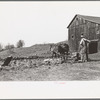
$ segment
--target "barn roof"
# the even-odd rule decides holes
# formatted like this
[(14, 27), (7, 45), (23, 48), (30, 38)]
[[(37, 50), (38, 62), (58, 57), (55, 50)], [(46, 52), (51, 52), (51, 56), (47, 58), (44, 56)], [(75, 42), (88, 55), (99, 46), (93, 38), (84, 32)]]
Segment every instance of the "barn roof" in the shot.
[(75, 15), (75, 16), (70, 23), (67, 28), (69, 28), (69, 27), (73, 21), (77, 16), (84, 19), (85, 20), (99, 24), (100, 24), (100, 17), (90, 16), (80, 15), (79, 14)]

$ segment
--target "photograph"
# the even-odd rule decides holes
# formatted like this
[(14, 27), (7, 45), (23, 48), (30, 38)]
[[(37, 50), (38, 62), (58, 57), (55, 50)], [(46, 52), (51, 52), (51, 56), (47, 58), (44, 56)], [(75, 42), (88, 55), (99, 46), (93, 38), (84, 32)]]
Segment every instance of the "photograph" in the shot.
[(6, 2), (0, 1), (0, 57), (0, 81), (87, 81), (100, 80), (100, 24), (100, 15), (99, 11), (100, 7), (100, 2), (88, 1), (70, 1), (72, 2), (66, 1), (30, 1), (32, 2), (24, 1), (26, 2), (20, 1), (11, 1), (13, 2), (5, 1)]

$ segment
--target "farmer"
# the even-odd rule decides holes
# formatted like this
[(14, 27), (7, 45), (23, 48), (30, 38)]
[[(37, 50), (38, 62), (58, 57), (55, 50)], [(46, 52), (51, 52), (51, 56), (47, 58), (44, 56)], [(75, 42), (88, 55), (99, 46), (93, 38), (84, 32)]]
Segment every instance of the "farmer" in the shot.
[(82, 63), (83, 61), (84, 63), (87, 59), (88, 62), (88, 56), (87, 47), (87, 43), (90, 43), (90, 40), (89, 40), (83, 37), (85, 36), (81, 35), (81, 39), (79, 45), (79, 51)]

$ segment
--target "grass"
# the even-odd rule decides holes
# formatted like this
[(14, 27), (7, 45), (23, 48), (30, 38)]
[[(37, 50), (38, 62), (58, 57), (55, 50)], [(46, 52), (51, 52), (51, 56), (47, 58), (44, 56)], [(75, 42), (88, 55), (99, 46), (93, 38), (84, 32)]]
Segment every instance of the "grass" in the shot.
[[(30, 47), (16, 48), (13, 49), (14, 53), (12, 53), (13, 57), (27, 57), (36, 55), (40, 57), (50, 57), (51, 55), (50, 49), (50, 45), (56, 45), (53, 43), (49, 43), (47, 44), (37, 44)], [(1, 58), (5, 58), (11, 54), (8, 50), (7, 50), (0, 52), (0, 56)], [(66, 42), (67, 44), (67, 41), (63, 41), (64, 44)], [(60, 42), (56, 44), (62, 43), (63, 42)]]
[[(90, 62), (80, 63), (70, 63), (56, 64), (56, 63), (49, 65), (43, 64), (43, 62), (44, 58), (35, 59), (31, 59), (32, 63), (30, 66), (30, 60), (28, 59), (27, 61), (21, 60), (23, 61), (17, 61), (16, 64), (13, 64), (13, 60), (11, 63), (11, 66), (5, 66), (5, 68), (4, 69), (0, 71), (0, 81), (81, 81), (100, 80), (100, 52), (97, 53), (88, 55), (91, 60)], [(38, 54), (36, 55), (48, 57), (51, 55), (49, 50), (50, 44), (45, 44), (41, 45), (41, 44), (39, 45), (35, 45), (30, 47), (22, 48), (15, 48), (14, 50), (15, 54), (14, 52), (13, 56), (28, 56)], [(7, 51), (2, 51), (4, 52), (0, 52), (0, 57), (7, 57), (7, 55), (9, 55)]]
[(12, 65), (13, 69), (8, 70), (4, 69), (0, 72), (0, 80), (3, 81), (79, 81), (100, 80), (100, 60), (95, 61), (97, 60), (95, 59), (99, 59), (100, 53), (99, 51), (99, 53), (91, 55), (89, 55), (89, 57), (95, 60), (93, 61), (82, 63), (70, 63), (56, 64), (46, 65), (42, 63), (44, 59), (43, 58), (36, 60), (38, 59), (32, 59), (33, 64), (30, 68), (30, 64), (29, 66), (28, 61), (24, 62), (25, 61), (20, 61), (20, 63), (17, 67), (14, 65)]
[(100, 60), (97, 64), (97, 62), (79, 63), (72, 64), (66, 63), (55, 65), (43, 65), (35, 67), (29, 68), (30, 67), (25, 67), (21, 68), (22, 66), (18, 69), (4, 70), (3, 69), (0, 73), (0, 80), (3, 81), (83, 81), (96, 80), (100, 80)]
[[(42, 45), (36, 45), (29, 47), (18, 48), (14, 48), (13, 52), (14, 51), (15, 52), (11, 55), (13, 55), (13, 57), (27, 57), (36, 55), (41, 57), (42, 56), (50, 56), (50, 44), (44, 44)], [(5, 58), (10, 55), (10, 52), (7, 50), (0, 52), (0, 56), (1, 58)]]

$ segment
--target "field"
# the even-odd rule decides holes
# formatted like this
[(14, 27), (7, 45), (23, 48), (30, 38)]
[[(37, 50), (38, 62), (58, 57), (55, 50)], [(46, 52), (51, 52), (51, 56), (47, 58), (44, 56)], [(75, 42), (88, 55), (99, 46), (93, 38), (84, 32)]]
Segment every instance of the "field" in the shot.
[[(100, 52), (97, 52), (99, 53), (89, 55), (90, 60), (89, 62), (81, 63), (71, 63), (71, 61), (66, 62), (68, 63), (62, 63), (64, 64), (54, 62), (50, 64), (47, 64), (43, 63), (43, 60), (47, 58), (44, 57), (44, 58), (33, 59), (21, 60), (16, 61), (16, 65), (13, 61), (11, 61), (10, 66), (5, 66), (0, 72), (0, 81), (78, 81), (82, 80), (80, 81), (100, 80)], [(32, 49), (33, 48), (32, 46), (31, 49), (27, 48), (22, 48), (18, 50), (16, 49), (17, 50), (13, 50), (21, 56), (23, 55), (25, 56), (29, 54), (29, 55), (33, 54), (33, 55), (35, 54), (31, 52), (33, 52), (37, 53)], [(38, 54), (43, 55), (43, 54), (47, 57), (51, 56), (50, 55), (49, 49), (41, 50), (36, 46), (35, 47), (36, 48), (37, 47), (39, 51)], [(6, 57), (7, 53), (8, 55), (7, 51), (5, 51), (0, 53), (1, 56), (0, 57)], [(15, 56), (17, 56), (17, 54), (12, 54)], [(49, 48), (47, 47), (49, 46), (45, 45), (46, 48)], [(24, 50), (24, 53), (21, 51)], [(56, 59), (52, 60), (55, 61)], [(28, 53), (25, 53), (26, 52)], [(41, 52), (43, 53), (40, 53)], [(46, 56), (47, 55), (49, 56)], [(1, 62), (2, 64), (2, 61)]]

